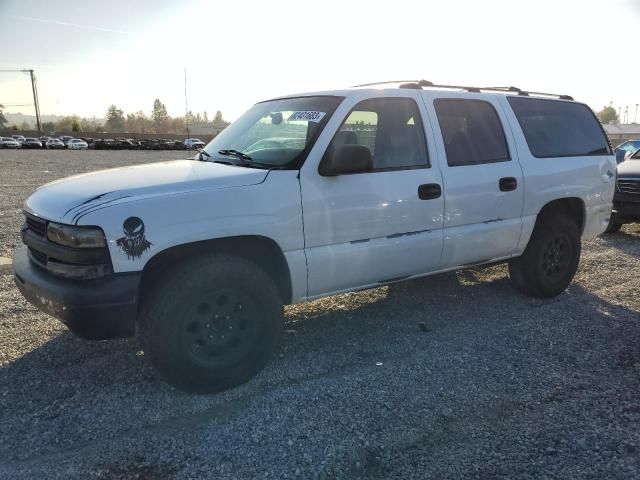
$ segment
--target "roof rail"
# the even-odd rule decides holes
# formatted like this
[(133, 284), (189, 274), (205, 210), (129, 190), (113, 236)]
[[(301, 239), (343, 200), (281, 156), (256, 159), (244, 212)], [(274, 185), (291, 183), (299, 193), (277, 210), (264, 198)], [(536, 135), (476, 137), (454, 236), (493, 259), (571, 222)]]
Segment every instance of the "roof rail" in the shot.
[(481, 87), (450, 85), (441, 85), (425, 80), (396, 80), (392, 81), (377, 82), (353, 86), (356, 87), (364, 87), (398, 83), (400, 88), (412, 89), (433, 88), (461, 90), (478, 93), (484, 91), (506, 93), (514, 93), (520, 96), (530, 96), (551, 98), (555, 98), (565, 100), (574, 100), (573, 96), (539, 92), (525, 91), (515, 86), (497, 87)]
[[(392, 84), (396, 83), (401, 84), (405, 84), (414, 83), (420, 86), (432, 86), (433, 84), (432, 82), (425, 80), (394, 80), (390, 81), (374, 82), (365, 84), (357, 85), (352, 86), (352, 88), (364, 87), (380, 85)], [(409, 88), (411, 87), (406, 87)]]

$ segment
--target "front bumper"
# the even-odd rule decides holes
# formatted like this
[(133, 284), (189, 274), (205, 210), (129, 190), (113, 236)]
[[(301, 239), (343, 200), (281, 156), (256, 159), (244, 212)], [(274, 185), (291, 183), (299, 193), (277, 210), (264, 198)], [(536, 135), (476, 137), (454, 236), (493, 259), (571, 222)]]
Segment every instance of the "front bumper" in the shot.
[(618, 194), (618, 192), (614, 198), (613, 209), (614, 218), (628, 222), (633, 222), (640, 221), (640, 196), (636, 195), (635, 196)]
[(35, 264), (28, 258), (27, 246), (17, 249), (13, 262), (15, 282), (19, 290), (28, 301), (44, 312), (62, 321), (73, 332), (84, 339), (99, 340), (128, 337), (134, 335), (138, 301), (138, 292), (141, 276), (141, 272), (113, 274), (100, 278), (88, 280), (71, 280), (56, 277)]

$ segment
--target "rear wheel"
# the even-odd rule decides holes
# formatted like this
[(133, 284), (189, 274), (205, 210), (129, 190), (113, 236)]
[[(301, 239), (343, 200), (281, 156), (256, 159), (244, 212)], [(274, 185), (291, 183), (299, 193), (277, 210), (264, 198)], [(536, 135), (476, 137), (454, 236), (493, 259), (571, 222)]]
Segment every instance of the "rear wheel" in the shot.
[(152, 291), (145, 298), (141, 307), (140, 333), (144, 351), (162, 377), (170, 384), (182, 390), (197, 393), (210, 393), (224, 390), (246, 382), (263, 368), (277, 346), (282, 324), (282, 301), (278, 290), (271, 278), (260, 267), (240, 257), (224, 254), (217, 254), (186, 262), (171, 270), (152, 287)]
[(580, 231), (572, 217), (564, 213), (557, 213), (543, 212), (539, 217), (529, 242), (522, 256), (510, 261), (509, 266), (510, 277), (515, 287), (525, 294), (536, 297), (552, 297), (560, 294), (569, 286), (577, 270), (581, 252)]

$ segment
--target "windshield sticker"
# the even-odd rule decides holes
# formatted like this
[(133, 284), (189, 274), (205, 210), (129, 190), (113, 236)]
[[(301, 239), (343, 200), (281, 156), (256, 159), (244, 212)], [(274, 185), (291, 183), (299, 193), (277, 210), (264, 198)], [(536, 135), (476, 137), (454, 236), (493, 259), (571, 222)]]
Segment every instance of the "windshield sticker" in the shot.
[(316, 123), (320, 122), (325, 115), (325, 112), (315, 111), (296, 111), (289, 116), (288, 121), (307, 121)]
[(117, 244), (127, 256), (128, 260), (134, 260), (141, 257), (143, 253), (150, 249), (152, 243), (145, 238), (145, 226), (142, 220), (137, 217), (128, 217), (123, 224), (123, 232), (126, 236), (117, 239)]

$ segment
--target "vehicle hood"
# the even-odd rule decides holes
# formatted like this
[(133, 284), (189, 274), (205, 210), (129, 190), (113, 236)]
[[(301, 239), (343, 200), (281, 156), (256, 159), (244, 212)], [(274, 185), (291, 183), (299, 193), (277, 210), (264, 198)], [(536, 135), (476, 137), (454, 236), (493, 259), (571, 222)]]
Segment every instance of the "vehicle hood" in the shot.
[(630, 159), (620, 163), (617, 167), (617, 171), (618, 177), (640, 177), (640, 160), (636, 159)]
[(201, 190), (229, 188), (252, 185), (263, 182), (269, 171), (222, 164), (189, 160), (176, 160), (100, 171), (73, 176), (46, 184), (35, 191), (25, 202), (25, 210), (39, 217), (64, 223), (77, 224), (83, 216), (99, 209), (143, 198), (178, 194)]

